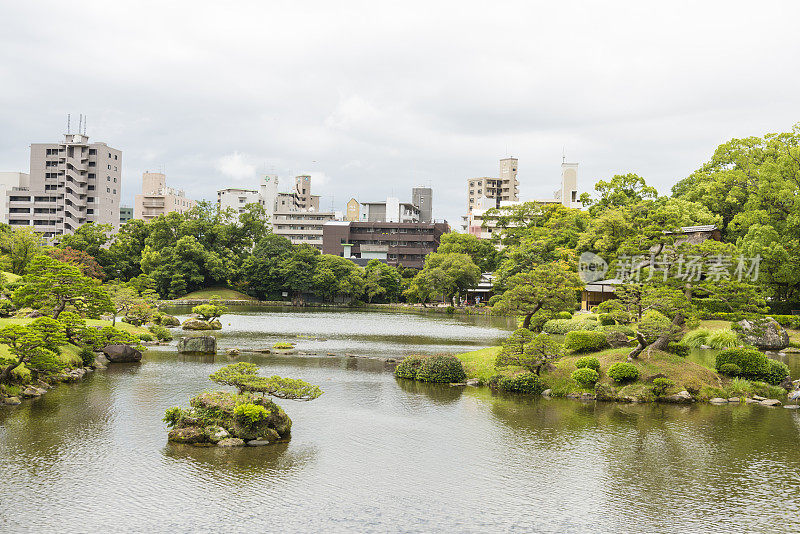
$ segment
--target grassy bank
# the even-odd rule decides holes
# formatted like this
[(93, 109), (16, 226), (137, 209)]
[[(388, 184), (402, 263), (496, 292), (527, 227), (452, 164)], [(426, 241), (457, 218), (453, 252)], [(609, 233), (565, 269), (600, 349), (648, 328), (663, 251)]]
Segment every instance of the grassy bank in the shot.
[[(136, 326), (123, 322), (118, 318), (114, 326), (119, 329), (130, 333), (137, 336), (142, 333), (150, 333), (147, 328)], [(13, 324), (20, 325), (24, 325), (29, 323), (34, 320), (31, 318), (0, 318), (0, 328)], [(108, 320), (85, 319), (87, 326), (98, 327), (112, 326), (112, 322)], [(0, 347), (6, 347), (1, 345), (0, 345)]]
[(208, 288), (192, 292), (174, 300), (206, 300), (216, 296), (220, 298), (220, 300), (250, 300), (255, 301), (256, 299), (238, 291), (229, 288), (220, 287), (216, 288)]

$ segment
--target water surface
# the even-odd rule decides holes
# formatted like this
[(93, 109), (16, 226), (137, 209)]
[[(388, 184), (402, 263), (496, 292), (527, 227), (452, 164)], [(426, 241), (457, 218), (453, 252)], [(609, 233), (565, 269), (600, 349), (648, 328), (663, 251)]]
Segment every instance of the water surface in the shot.
[[(0, 532), (207, 532), (211, 531), (348, 532), (800, 532), (800, 417), (796, 411), (755, 406), (700, 406), (624, 405), (497, 396), (484, 389), (428, 385), (394, 379), (380, 361), (347, 357), (242, 355), (241, 360), (257, 363), (265, 373), (297, 377), (319, 384), (326, 393), (313, 403), (280, 402), (294, 422), (291, 442), (262, 448), (216, 449), (167, 444), (162, 411), (214, 386), (206, 376), (228, 361), (227, 357), (181, 357), (172, 350), (149, 351), (141, 365), (115, 365), (78, 384), (60, 386), (40, 399), (0, 411)], [(381, 354), (452, 350), (494, 343), (507, 332), (488, 320), (357, 312), (353, 313), (277, 311), (226, 316), (222, 344), (270, 344), (294, 332), (326, 339), (342, 350)]]

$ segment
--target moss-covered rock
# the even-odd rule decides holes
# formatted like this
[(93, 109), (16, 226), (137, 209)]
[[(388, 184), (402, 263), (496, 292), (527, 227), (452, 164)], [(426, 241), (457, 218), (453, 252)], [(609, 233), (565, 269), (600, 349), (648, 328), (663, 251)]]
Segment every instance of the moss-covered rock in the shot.
[(209, 322), (199, 319), (194, 318), (190, 318), (185, 320), (181, 327), (185, 330), (212, 330), (213, 328)]

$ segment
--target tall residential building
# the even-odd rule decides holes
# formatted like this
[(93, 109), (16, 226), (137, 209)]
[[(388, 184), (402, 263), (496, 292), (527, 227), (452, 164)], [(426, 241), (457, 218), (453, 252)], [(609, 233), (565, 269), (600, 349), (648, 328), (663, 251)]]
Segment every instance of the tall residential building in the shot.
[(26, 185), (21, 184), (7, 191), (9, 224), (16, 226), (25, 225), (32, 226), (46, 238), (74, 232), (80, 225), (90, 222), (112, 225), (115, 230), (119, 227), (119, 205), (121, 193), (122, 153), (100, 142), (89, 143), (89, 137), (80, 133), (67, 133), (62, 143), (41, 143), (31, 144), (30, 161), (30, 174)]
[(422, 186), (412, 188), (412, 204), (418, 208), (419, 212), (419, 221), (423, 223), (428, 223), (433, 222), (432, 203), (433, 198), (432, 187), (420, 187)]
[(363, 203), (362, 221), (379, 222), (402, 222), (406, 223), (415, 222), (420, 222), (420, 209), (412, 203), (400, 202), (398, 198), (394, 197), (387, 197), (386, 201)]
[(246, 205), (253, 203), (260, 204), (261, 202), (259, 191), (255, 190), (235, 188), (229, 188), (217, 191), (217, 205), (220, 210), (233, 209), (237, 214), (243, 212)]
[(0, 222), (8, 224), (9, 220), (8, 192), (14, 188), (29, 187), (29, 182), (30, 178), (29, 174), (20, 172), (0, 172)]
[(183, 190), (177, 190), (166, 186), (166, 176), (162, 173), (144, 171), (142, 178), (142, 193), (135, 195), (134, 218), (148, 221), (165, 214), (172, 212), (184, 213), (196, 205), (195, 201), (187, 198)]
[(478, 199), (483, 196), (494, 200), (497, 208), (504, 201), (519, 201), (519, 182), (517, 178), (518, 158), (505, 158), (500, 160), (500, 172), (498, 178), (486, 177), (472, 178), (468, 179), (468, 214), (476, 207)]

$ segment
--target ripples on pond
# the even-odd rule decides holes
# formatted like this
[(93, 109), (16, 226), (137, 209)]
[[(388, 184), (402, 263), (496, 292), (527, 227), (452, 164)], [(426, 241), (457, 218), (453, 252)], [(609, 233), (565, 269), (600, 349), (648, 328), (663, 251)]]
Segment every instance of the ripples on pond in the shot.
[[(4, 532), (181, 532), (253, 530), (295, 532), (455, 532), (795, 532), (800, 530), (800, 417), (790, 410), (748, 406), (692, 407), (586, 404), (570, 401), (496, 397), (482, 389), (426, 385), (394, 379), (379, 362), (349, 358), (244, 356), (271, 373), (297, 377), (319, 384), (326, 394), (311, 403), (280, 402), (294, 421), (292, 441), (277, 446), (239, 449), (197, 448), (167, 444), (162, 411), (213, 385), (206, 376), (225, 361), (180, 357), (171, 351), (149, 352), (141, 366), (115, 366), (78, 384), (61, 386), (39, 400), (0, 412), (0, 529)], [(503, 334), (490, 325), (402, 316), (382, 328), (400, 336), (416, 332), (434, 339), (449, 329), (458, 329), (465, 345)], [(251, 319), (277, 325), (294, 319), (272, 314)], [(229, 336), (252, 331), (247, 315)], [(278, 337), (286, 333), (276, 326), (257, 338)], [(362, 319), (355, 315), (349, 322), (363, 336)], [(382, 350), (393, 351), (402, 343), (391, 337)], [(314, 314), (298, 314), (300, 326)]]

